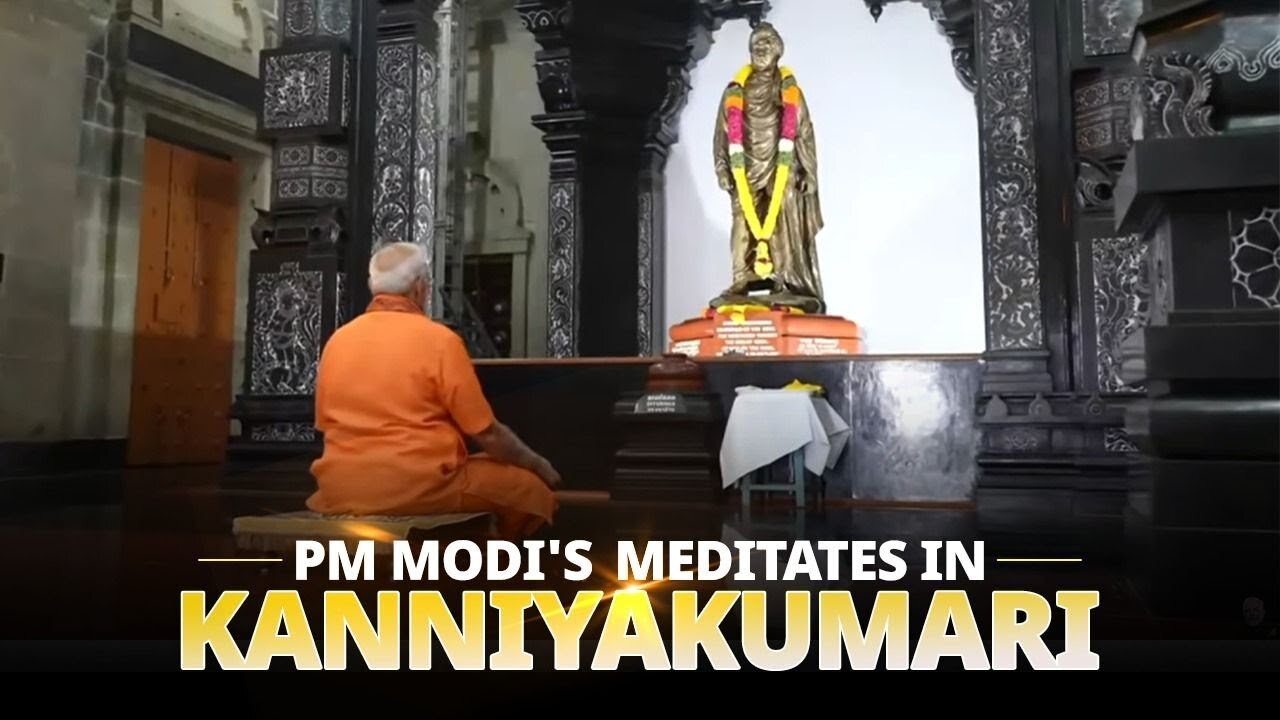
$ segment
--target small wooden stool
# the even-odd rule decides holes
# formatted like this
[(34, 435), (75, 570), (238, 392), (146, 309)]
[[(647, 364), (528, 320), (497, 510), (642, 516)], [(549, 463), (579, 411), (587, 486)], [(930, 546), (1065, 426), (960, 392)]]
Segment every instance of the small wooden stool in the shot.
[(489, 513), (465, 513), (411, 516), (326, 515), (309, 511), (299, 511), (263, 516), (243, 516), (234, 519), (232, 528), (238, 550), (283, 557), (291, 555), (298, 540), (344, 540), (351, 552), (359, 540), (375, 541), (375, 554), (389, 555), (395, 540), (485, 540), (492, 535), (494, 517)]

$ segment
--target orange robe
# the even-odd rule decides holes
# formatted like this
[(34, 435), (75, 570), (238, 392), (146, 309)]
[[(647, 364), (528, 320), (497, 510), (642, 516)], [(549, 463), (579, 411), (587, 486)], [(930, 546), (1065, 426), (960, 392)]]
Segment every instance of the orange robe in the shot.
[(316, 384), (316, 427), (324, 436), (324, 454), (311, 465), (318, 489), (306, 502), (312, 511), (329, 514), (404, 515), (484, 511), (497, 515), (499, 534), (511, 538), (527, 535), (551, 520), (558, 506), (554, 493), (535, 473), (482, 456), (468, 456), (464, 437), (482, 433), (496, 421), (462, 339), (453, 330), (428, 318), (408, 297), (378, 294), (363, 314), (336, 330), (322, 352)]

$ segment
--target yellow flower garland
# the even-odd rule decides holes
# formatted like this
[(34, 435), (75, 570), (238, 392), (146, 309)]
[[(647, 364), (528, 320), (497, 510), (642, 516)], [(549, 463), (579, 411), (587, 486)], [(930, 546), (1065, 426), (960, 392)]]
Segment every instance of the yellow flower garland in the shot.
[(735, 131), (740, 135), (742, 119), (742, 106), (741, 91), (754, 69), (747, 64), (734, 76), (727, 110), (731, 118), (730, 127), (731, 153), (735, 154), (732, 171), (738, 198), (751, 234), (758, 241), (754, 269), (757, 276), (766, 279), (772, 277), (774, 269), (768, 242), (774, 233), (788, 186), (793, 145), (799, 91), (790, 68), (780, 68), (782, 78), (784, 113), (779, 135), (779, 160), (775, 169), (774, 181), (766, 216), (762, 224), (755, 207), (754, 197), (747, 179), (741, 137), (734, 137)]
[[(744, 323), (749, 313), (756, 312), (770, 312), (776, 309), (768, 306), (755, 304), (730, 304), (723, 305), (716, 309), (720, 315), (730, 315), (730, 321), (734, 324), (740, 324)], [(793, 314), (804, 314), (803, 310), (793, 307), (781, 307), (776, 310)]]

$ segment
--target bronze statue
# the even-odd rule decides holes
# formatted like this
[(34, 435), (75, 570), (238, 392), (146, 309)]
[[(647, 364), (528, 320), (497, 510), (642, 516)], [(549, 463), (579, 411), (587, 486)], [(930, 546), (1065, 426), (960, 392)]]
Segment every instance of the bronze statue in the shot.
[(712, 307), (744, 304), (788, 307), (810, 313), (824, 313), (826, 308), (820, 279), (816, 238), (823, 225), (818, 195), (817, 157), (813, 126), (805, 99), (789, 69), (778, 64), (785, 48), (781, 37), (770, 23), (760, 23), (750, 35), (750, 64), (742, 68), (723, 94), (714, 134), (714, 164), (720, 187), (731, 194), (733, 219), (731, 238), (733, 277), (731, 286), (711, 303)]

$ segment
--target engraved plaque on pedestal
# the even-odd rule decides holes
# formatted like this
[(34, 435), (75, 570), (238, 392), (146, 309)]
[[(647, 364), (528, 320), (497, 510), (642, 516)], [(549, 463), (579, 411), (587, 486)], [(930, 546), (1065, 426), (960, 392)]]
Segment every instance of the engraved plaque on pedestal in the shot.
[(671, 351), (694, 357), (775, 357), (813, 355), (851, 355), (863, 352), (861, 330), (856, 323), (834, 316), (801, 314), (764, 308), (749, 308), (738, 312), (710, 311), (703, 317), (684, 322), (671, 329)]

